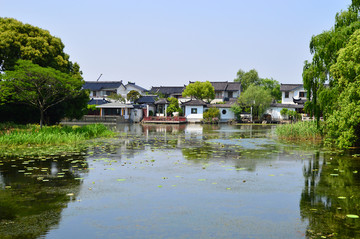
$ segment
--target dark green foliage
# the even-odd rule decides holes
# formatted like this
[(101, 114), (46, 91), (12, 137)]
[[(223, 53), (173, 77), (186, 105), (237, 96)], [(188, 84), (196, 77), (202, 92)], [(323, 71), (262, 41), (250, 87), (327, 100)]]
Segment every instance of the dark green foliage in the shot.
[(220, 116), (220, 112), (219, 109), (215, 108), (210, 108), (204, 112), (203, 115), (203, 122), (206, 123), (218, 123), (219, 121)]

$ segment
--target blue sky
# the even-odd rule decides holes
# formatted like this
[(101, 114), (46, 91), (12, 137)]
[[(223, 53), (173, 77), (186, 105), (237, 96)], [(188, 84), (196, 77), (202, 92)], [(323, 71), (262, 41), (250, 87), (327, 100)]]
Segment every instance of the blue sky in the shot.
[(163, 85), (172, 86), (180, 86), (192, 81), (233, 81), (239, 68), (245, 71), (256, 69), (262, 78), (272, 78), (282, 83), (302, 83), (302, 69), (304, 60), (310, 60), (309, 43), (311, 36), (333, 27), (336, 12), (347, 9), (352, 0), (259, 0), (255, 1), (235, 0), (107, 0), (98, 1), (88, 0), (64, 0), (60, 1), (38, 0), (0, 0), (0, 16), (13, 18), (50, 31), (51, 34), (61, 39), (65, 45), (65, 51), (73, 62), (79, 62), (85, 80), (90, 81), (95, 80), (102, 74), (101, 81), (109, 81), (122, 80), (126, 83), (130, 81), (147, 88)]

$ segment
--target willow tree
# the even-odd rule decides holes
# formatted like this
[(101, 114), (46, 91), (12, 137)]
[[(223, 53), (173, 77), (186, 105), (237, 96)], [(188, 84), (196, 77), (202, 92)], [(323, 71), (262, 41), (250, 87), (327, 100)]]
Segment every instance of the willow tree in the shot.
[[(359, 8), (360, 4), (358, 0), (353, 0), (347, 11), (342, 11), (336, 14), (334, 27), (327, 31), (312, 37), (310, 43), (310, 51), (313, 57), (311, 62), (305, 60), (303, 71), (303, 79), (304, 87), (307, 91), (308, 101), (305, 108), (319, 121), (320, 115), (324, 112), (333, 112), (328, 106), (330, 105), (334, 105), (334, 98), (328, 97), (333, 95), (330, 91), (338, 84), (337, 79), (333, 77), (332, 73), (330, 70), (332, 65), (336, 64), (339, 53), (339, 50), (346, 46), (352, 34), (358, 29), (360, 29), (360, 25)], [(330, 88), (323, 87), (325, 83), (329, 83)]]

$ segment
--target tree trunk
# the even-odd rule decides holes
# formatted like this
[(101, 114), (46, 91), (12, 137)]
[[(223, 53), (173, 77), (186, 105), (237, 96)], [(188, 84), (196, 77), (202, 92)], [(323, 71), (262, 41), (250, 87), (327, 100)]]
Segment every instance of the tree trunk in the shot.
[(42, 129), (44, 120), (44, 110), (42, 109), (40, 109), (40, 129)]

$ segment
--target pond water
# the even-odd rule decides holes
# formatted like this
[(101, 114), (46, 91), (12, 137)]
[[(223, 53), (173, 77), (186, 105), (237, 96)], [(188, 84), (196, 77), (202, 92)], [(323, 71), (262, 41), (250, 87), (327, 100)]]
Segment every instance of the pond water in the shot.
[(116, 126), (121, 135), (114, 139), (98, 140), (81, 149), (45, 155), (34, 152), (15, 157), (5, 151), (0, 158), (0, 238), (331, 238), (360, 238), (360, 224), (355, 215), (360, 215), (360, 155), (355, 152), (340, 152), (325, 150), (310, 143), (293, 143), (279, 142), (274, 135), (275, 126), (256, 126), (249, 125), (235, 126), (225, 125), (215, 126), (191, 124), (183, 125), (153, 125), (124, 124)]

